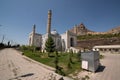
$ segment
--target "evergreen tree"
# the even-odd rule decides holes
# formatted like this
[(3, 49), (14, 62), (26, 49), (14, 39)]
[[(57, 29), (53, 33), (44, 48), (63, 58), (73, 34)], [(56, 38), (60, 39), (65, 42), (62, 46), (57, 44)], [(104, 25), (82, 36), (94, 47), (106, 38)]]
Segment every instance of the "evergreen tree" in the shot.
[(54, 64), (55, 62), (55, 65), (56, 71), (54, 72), (58, 73), (59, 68), (58, 63), (59, 61), (58, 56), (58, 52), (56, 50), (55, 55), (56, 53)]
[(72, 63), (68, 62), (67, 66), (70, 70), (72, 68), (71, 64)]
[(48, 57), (49, 55), (49, 54), (55, 51), (55, 45), (53, 40), (51, 36), (49, 36), (45, 44), (45, 49), (48, 53)]
[[(56, 68), (55, 72), (61, 75), (65, 76), (65, 74), (62, 70), (62, 66), (61, 68), (58, 64), (59, 64), (59, 56), (57, 51), (54, 53), (56, 54), (54, 64), (55, 62), (55, 68)], [(62, 80), (61, 78), (60, 80)]]
[(72, 63), (73, 63), (72, 56), (73, 58), (73, 52), (74, 51), (70, 50), (69, 55), (69, 62)]
[(79, 52), (78, 54), (77, 52), (77, 58), (79, 63), (81, 60), (81, 52)]

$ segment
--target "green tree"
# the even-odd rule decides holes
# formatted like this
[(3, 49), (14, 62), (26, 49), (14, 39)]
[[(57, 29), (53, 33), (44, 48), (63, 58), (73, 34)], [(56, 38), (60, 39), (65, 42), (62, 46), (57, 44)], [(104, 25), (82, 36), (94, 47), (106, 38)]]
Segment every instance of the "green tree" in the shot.
[(67, 65), (68, 69), (69, 69), (73, 68), (72, 67), (70, 62), (69, 61)]
[(72, 56), (73, 58), (73, 50), (70, 50), (69, 55), (69, 62), (72, 63), (73, 63)]
[(55, 56), (56, 54), (55, 58), (55, 62), (54, 60), (56, 70), (54, 71), (57, 73), (61, 75), (65, 76), (64, 70), (63, 72), (62, 70), (63, 68), (58, 65), (59, 63), (59, 56), (57, 51), (55, 51)]
[(81, 60), (81, 52), (79, 52), (78, 54), (77, 52), (77, 58), (79, 63)]
[(69, 60), (67, 65), (69, 69), (73, 67), (72, 66), (71, 64), (73, 63), (72, 56), (73, 58), (73, 52), (74, 51), (70, 50), (69, 54), (68, 57), (69, 55)]
[(45, 49), (47, 53), (48, 51), (48, 55), (49, 57), (51, 53), (55, 51), (55, 45), (53, 40), (51, 36), (49, 36), (45, 44)]
[(59, 68), (58, 63), (59, 61), (58, 56), (58, 52), (56, 50), (55, 55), (56, 53), (54, 64), (55, 62), (55, 65), (56, 71), (54, 72), (58, 73)]

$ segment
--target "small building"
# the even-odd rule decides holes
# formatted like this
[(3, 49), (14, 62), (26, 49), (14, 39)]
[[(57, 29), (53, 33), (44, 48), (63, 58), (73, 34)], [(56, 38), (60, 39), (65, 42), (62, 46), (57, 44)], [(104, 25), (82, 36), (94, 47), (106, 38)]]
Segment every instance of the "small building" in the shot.
[(82, 52), (81, 54), (82, 64), (82, 68), (86, 70), (88, 70), (94, 72), (98, 69), (100, 65), (99, 56), (99, 52), (97, 51), (91, 51), (89, 52)]
[(100, 53), (107, 53), (105, 52), (110, 53), (120, 53), (120, 45), (102, 45), (100, 46), (95, 46), (93, 47), (93, 51), (100, 51)]

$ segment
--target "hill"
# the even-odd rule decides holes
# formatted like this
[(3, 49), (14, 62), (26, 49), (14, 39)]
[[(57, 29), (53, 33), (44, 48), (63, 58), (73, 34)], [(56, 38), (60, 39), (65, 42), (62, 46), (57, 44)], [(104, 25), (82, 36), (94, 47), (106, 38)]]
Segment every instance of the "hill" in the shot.
[(92, 49), (93, 46), (100, 45), (118, 45), (119, 44), (120, 46), (120, 33), (118, 34), (104, 34), (90, 35), (82, 35), (77, 37), (77, 47), (79, 48)]
[(79, 48), (92, 49), (93, 46), (98, 45), (116, 45), (120, 44), (120, 26), (116, 27), (113, 28), (105, 32), (97, 32), (87, 29), (87, 28), (82, 22), (80, 25), (76, 25), (71, 29), (68, 31), (75, 33), (77, 36), (77, 47)]
[(92, 31), (86, 28), (84, 24), (82, 23), (78, 25), (76, 25), (71, 29), (69, 31), (76, 34), (77, 35), (85, 35), (89, 33), (94, 33), (94, 31)]
[(92, 46), (101, 45), (118, 45), (119, 44), (120, 46), (120, 38), (116, 37), (115, 38), (103, 39), (98, 39), (84, 40), (80, 40), (82, 41), (78, 40), (77, 42), (77, 46), (78, 48), (91, 49), (94, 47)]
[(93, 34), (91, 35), (102, 34), (115, 34), (120, 33), (120, 26), (113, 28), (108, 31), (104, 32), (98, 32), (87, 29), (87, 28), (82, 22), (80, 25), (76, 25), (71, 29), (69, 31), (76, 34), (77, 36), (82, 35)]
[(116, 34), (120, 33), (120, 26), (116, 27), (108, 31), (108, 33), (115, 34)]

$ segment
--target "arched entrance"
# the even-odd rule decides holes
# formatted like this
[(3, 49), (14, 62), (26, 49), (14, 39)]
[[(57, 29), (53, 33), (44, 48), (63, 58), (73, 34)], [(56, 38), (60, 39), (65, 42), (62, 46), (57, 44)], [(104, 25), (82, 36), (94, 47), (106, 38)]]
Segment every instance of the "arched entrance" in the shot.
[(71, 37), (70, 40), (70, 47), (74, 47), (74, 38)]

